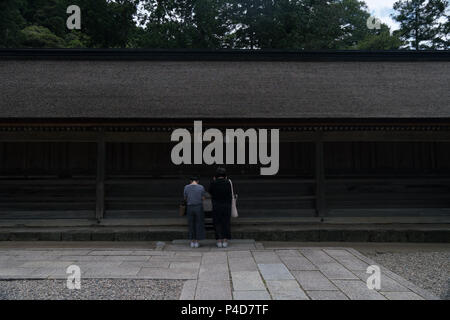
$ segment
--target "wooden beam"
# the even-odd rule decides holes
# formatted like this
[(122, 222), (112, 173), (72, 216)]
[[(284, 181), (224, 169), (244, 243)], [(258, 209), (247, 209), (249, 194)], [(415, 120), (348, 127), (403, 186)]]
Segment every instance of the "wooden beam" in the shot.
[(316, 189), (316, 216), (323, 217), (326, 213), (325, 185), (324, 160), (324, 150), (321, 132), (316, 139), (315, 146), (315, 167)]
[(450, 131), (409, 131), (408, 130), (402, 131), (389, 131), (385, 130), (373, 131), (366, 131), (363, 130), (359, 131), (332, 131), (323, 133), (323, 141), (327, 141), (331, 142), (335, 141), (370, 142), (378, 141), (401, 142), (436, 142), (440, 141), (443, 142), (450, 141)]
[(104, 135), (103, 133), (100, 133), (98, 137), (97, 144), (97, 164), (96, 187), (96, 216), (97, 220), (101, 220), (104, 216), (105, 206), (105, 181), (106, 167), (105, 169), (106, 161), (106, 145)]
[[(400, 142), (404, 141), (409, 142), (450, 142), (450, 131), (438, 130), (424, 130), (393, 130), (382, 129), (378, 130), (362, 130), (340, 131), (323, 131), (323, 141), (327, 142), (342, 141), (395, 141)], [(13, 132), (0, 132), (0, 141), (19, 142), (97, 142), (98, 132), (59, 131), (51, 132), (27, 131), (17, 131)], [(140, 132), (108, 132), (104, 131), (105, 142), (120, 142), (163, 143), (170, 142), (171, 132), (146, 131)], [(280, 142), (315, 142), (316, 132), (312, 131), (281, 131), (280, 138)]]
[(96, 142), (97, 137), (97, 133), (93, 132), (32, 132), (22, 132), (19, 131), (15, 132), (0, 132), (0, 141), (17, 142)]
[(105, 132), (105, 141), (108, 142), (133, 143), (171, 143), (171, 132)]

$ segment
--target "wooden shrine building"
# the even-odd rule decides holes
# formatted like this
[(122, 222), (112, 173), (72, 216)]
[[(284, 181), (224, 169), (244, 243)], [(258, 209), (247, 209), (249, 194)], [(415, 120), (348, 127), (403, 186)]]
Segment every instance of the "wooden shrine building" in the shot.
[(198, 174), (206, 187), (217, 165), (174, 165), (171, 161), (171, 132), (177, 128), (192, 128), (194, 120), (202, 120), (205, 128), (280, 128), (280, 160), (278, 175), (260, 176), (260, 165), (231, 165), (226, 167), (239, 195), (239, 212), (243, 219), (314, 217), (450, 217), (450, 52), (351, 52), (190, 51), (102, 50), (6, 50), (0, 50), (0, 220), (73, 219), (103, 220), (112, 219), (179, 219), (177, 210), (184, 185), (191, 174)]

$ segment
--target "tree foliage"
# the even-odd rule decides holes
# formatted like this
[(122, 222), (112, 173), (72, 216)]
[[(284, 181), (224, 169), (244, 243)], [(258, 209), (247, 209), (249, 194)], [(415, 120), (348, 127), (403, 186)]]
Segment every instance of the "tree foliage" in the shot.
[(391, 34), (387, 25), (381, 23), (381, 28), (373, 33), (367, 35), (361, 40), (356, 44), (355, 49), (362, 50), (395, 50), (399, 48), (405, 44), (399, 37), (397, 33)]
[[(388, 26), (383, 24), (380, 30), (372, 30), (367, 27), (367, 20), (370, 16), (365, 2), (358, 0), (0, 0), (0, 47), (29, 47), (148, 48), (181, 48), (214, 49), (223, 48), (312, 50), (337, 49), (393, 50), (402, 46), (404, 42), (417, 43), (419, 48), (448, 48), (449, 23), (445, 21), (445, 9), (448, 5), (447, 0), (422, 0), (402, 1), (396, 2), (397, 18), (401, 25), (400, 33), (392, 33)], [(81, 30), (68, 30), (66, 26), (67, 7), (74, 4), (81, 8)], [(415, 13), (420, 12), (418, 25), (411, 20)], [(444, 19), (437, 23), (434, 19)]]
[(404, 41), (408, 42), (408, 45), (416, 50), (425, 49), (448, 48), (448, 40), (449, 32), (448, 28), (449, 18), (446, 14), (449, 4), (447, 0), (409, 0), (407, 1), (397, 1), (394, 5), (394, 9), (398, 12), (392, 16), (400, 25), (399, 35)]
[(20, 42), (19, 37), (20, 32), (26, 25), (26, 21), (23, 16), (23, 11), (26, 4), (25, 0), (4, 0), (0, 2), (0, 46), (5, 47), (9, 47), (20, 46)]

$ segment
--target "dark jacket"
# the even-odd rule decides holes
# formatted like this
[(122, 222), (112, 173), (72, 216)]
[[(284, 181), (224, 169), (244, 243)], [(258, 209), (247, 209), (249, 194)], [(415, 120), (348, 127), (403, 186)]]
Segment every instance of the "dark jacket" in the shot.
[(227, 204), (231, 204), (232, 197), (231, 192), (231, 188), (230, 181), (227, 179), (220, 178), (215, 180), (211, 182), (209, 190), (213, 202)]

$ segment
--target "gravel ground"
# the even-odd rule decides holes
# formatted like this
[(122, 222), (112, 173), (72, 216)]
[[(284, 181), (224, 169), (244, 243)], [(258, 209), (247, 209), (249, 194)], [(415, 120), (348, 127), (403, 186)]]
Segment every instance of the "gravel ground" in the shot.
[(450, 251), (442, 251), (438, 252), (362, 252), (367, 256), (397, 274), (410, 281), (416, 285), (433, 293), (442, 299), (450, 300)]
[(85, 300), (89, 299), (98, 300), (174, 300), (179, 298), (184, 281), (180, 280), (139, 280), (129, 279), (125, 280), (121, 279), (86, 279), (81, 281), (81, 290), (71, 290), (67, 289), (65, 280), (0, 280), (0, 300)]

